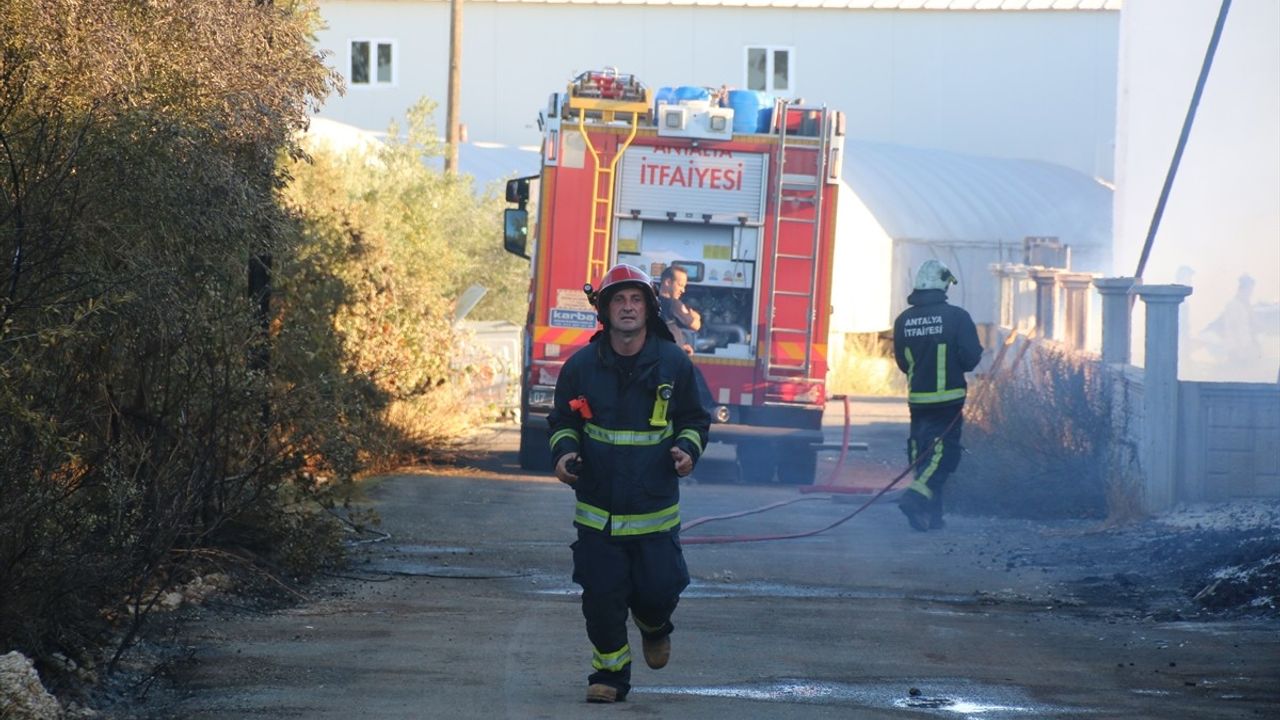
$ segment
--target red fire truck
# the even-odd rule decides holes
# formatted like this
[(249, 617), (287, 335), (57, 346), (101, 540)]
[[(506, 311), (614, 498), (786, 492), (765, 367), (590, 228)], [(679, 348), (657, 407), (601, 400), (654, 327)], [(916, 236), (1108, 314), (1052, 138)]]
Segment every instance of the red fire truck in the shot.
[[(597, 331), (597, 319), (583, 288), (596, 283), (614, 263), (625, 262), (647, 270), (656, 282), (665, 268), (678, 265), (689, 273), (684, 303), (701, 313), (701, 328), (692, 338), (693, 360), (707, 382), (713, 419), (710, 440), (734, 445), (742, 481), (805, 484), (813, 482), (824, 407), (836, 205), (845, 127), (841, 112), (784, 101), (724, 107), (697, 88), (681, 88), (655, 105), (653, 92), (633, 77), (611, 71), (580, 74), (563, 93), (553, 93), (539, 119), (543, 134), (541, 175), (509, 181), (506, 200), (519, 205), (504, 214), (505, 249), (531, 259), (530, 309), (526, 328), (522, 375), (520, 464), (527, 469), (550, 469), (546, 422), (560, 366)], [(531, 235), (527, 208), (536, 182), (535, 230)]]

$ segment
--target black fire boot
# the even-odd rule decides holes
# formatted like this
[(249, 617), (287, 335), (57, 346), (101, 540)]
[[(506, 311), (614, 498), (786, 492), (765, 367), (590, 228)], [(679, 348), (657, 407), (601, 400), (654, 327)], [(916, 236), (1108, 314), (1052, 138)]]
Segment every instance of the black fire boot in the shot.
[(945, 528), (946, 523), (943, 518), (943, 493), (940, 481), (937, 487), (931, 487), (932, 497), (928, 502), (929, 524), (929, 530), (939, 530)]
[(911, 528), (917, 531), (924, 532), (929, 529), (929, 513), (928, 500), (920, 493), (909, 488), (903, 494), (899, 501), (899, 508), (906, 517)]

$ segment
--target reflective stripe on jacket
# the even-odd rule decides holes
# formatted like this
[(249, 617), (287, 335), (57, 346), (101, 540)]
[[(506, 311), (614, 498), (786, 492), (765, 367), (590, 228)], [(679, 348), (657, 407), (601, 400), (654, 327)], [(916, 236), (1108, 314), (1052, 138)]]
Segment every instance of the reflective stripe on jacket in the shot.
[(939, 290), (917, 290), (908, 297), (911, 307), (898, 316), (894, 324), (894, 352), (898, 366), (908, 377), (908, 404), (939, 406), (963, 401), (968, 392), (964, 373), (974, 369), (981, 358), (982, 350), (973, 320), (965, 310), (947, 303), (945, 291)]
[[(577, 498), (574, 524), (622, 538), (673, 531), (679, 527), (679, 482), (670, 448), (679, 447), (697, 462), (707, 442), (710, 417), (700, 401), (697, 371), (685, 352), (673, 343), (650, 334), (636, 359), (634, 368), (627, 378), (619, 368), (606, 331), (600, 333), (568, 360), (562, 368), (556, 385), (554, 406), (548, 417), (550, 446), (555, 464), (568, 452), (577, 452), (584, 463), (574, 487)], [(588, 420), (570, 406), (570, 401), (584, 396), (593, 416)]]

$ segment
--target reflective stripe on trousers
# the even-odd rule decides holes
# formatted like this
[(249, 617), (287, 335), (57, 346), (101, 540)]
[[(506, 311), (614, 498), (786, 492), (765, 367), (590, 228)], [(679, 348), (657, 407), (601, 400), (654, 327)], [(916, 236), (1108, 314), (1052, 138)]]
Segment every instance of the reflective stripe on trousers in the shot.
[(593, 648), (593, 652), (592, 667), (597, 670), (605, 670), (613, 672), (618, 672), (631, 662), (631, 653), (629, 643), (617, 651), (610, 653), (603, 653), (597, 648)]

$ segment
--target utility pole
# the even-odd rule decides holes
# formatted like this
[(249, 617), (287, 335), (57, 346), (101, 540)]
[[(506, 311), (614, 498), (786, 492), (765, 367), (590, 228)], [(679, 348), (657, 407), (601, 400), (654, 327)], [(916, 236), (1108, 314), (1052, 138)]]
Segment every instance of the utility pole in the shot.
[(458, 153), (460, 122), (459, 118), (460, 108), (460, 65), (461, 57), (463, 0), (451, 0), (451, 23), (447, 110), (446, 152), (444, 162), (446, 174), (457, 175)]

